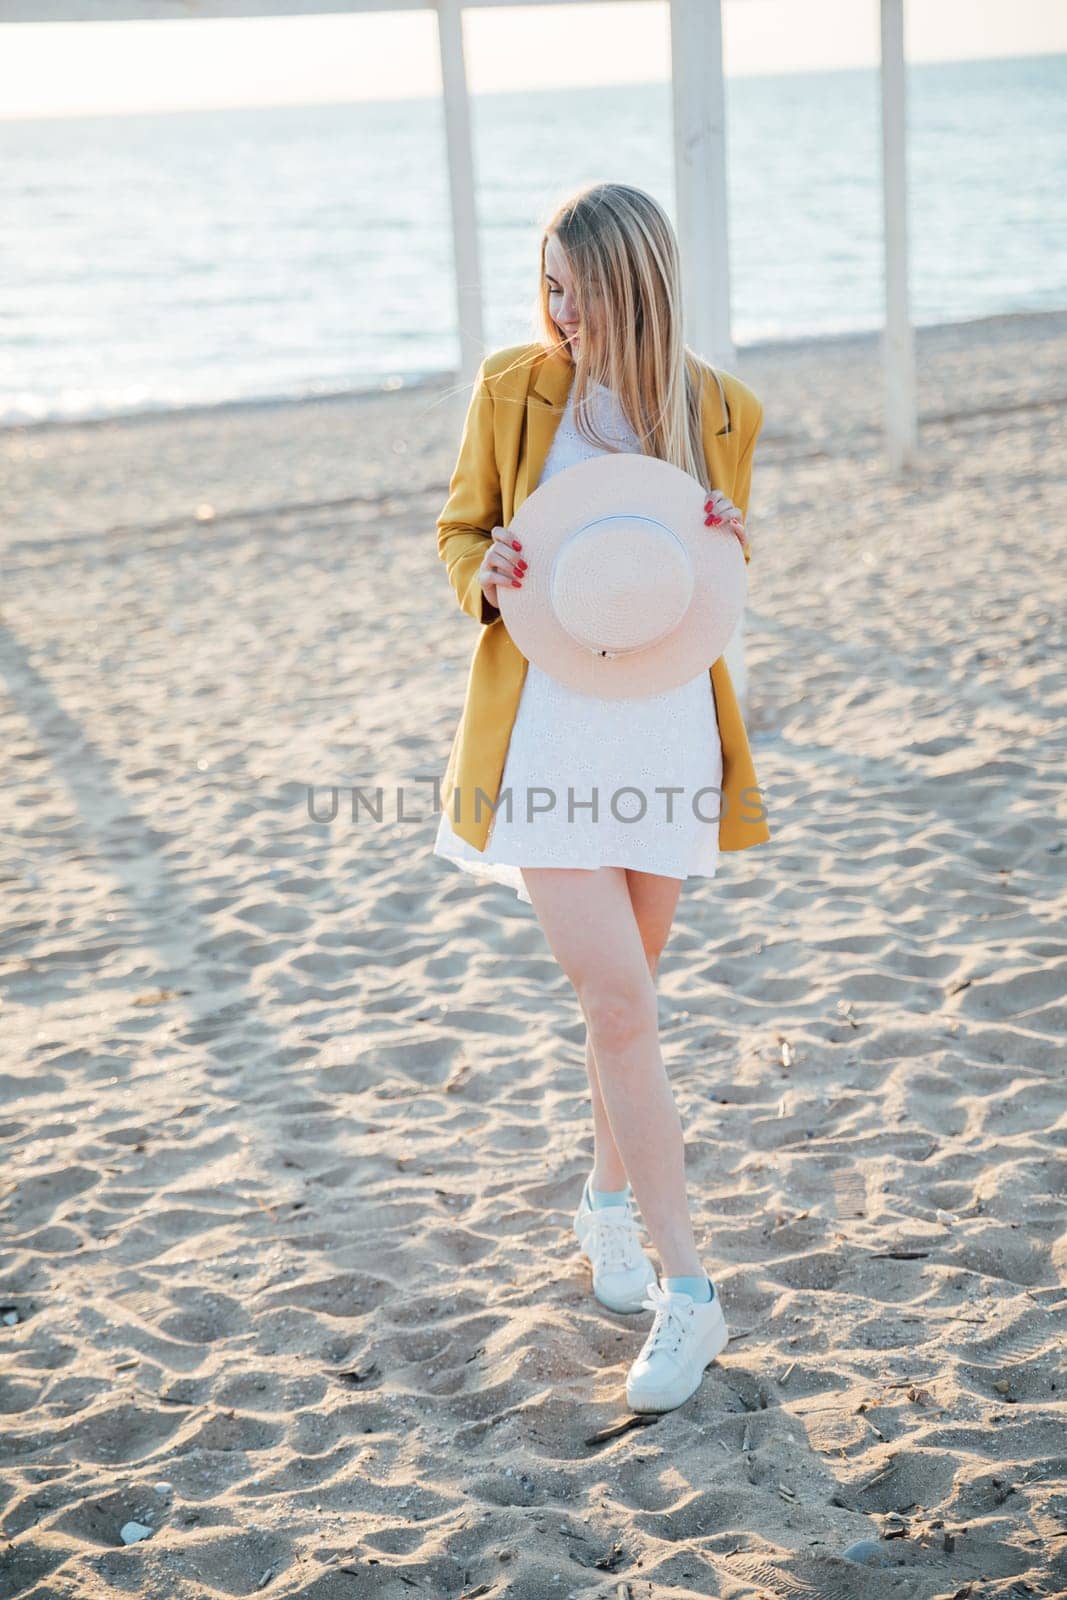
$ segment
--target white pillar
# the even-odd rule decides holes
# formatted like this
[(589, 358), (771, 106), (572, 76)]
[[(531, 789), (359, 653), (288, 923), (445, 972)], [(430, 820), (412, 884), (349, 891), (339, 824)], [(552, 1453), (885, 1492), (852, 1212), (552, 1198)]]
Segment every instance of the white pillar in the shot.
[(725, 130), (725, 98), (722, 55), (721, 0), (671, 0), (670, 10), (674, 131), (675, 206), (682, 261), (687, 343), (711, 363), (729, 367), (736, 357), (731, 335)]
[(903, 0), (881, 0), (881, 74), (885, 285), (886, 304), (882, 346), (885, 389), (885, 422), (889, 465), (898, 473), (914, 463), (918, 449), (914, 334), (909, 313), (906, 151), (906, 78)]
[[(682, 266), (686, 342), (714, 366), (732, 369), (737, 356), (732, 337), (728, 234), (725, 104), (723, 65), (721, 0), (670, 0), (676, 218)], [(743, 615), (724, 653), (742, 715), (746, 715), (748, 702)]]
[(460, 379), (469, 386), (484, 355), (481, 273), (475, 194), (475, 178), (469, 104), (463, 46), (462, 0), (436, 0), (453, 236), (457, 318), (460, 342)]

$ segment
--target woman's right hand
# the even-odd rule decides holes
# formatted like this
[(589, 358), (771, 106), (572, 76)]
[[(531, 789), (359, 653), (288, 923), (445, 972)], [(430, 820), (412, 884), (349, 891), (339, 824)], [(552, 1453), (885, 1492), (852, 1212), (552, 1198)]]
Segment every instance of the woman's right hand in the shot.
[(527, 565), (525, 558), (521, 557), (521, 543), (512, 537), (506, 528), (498, 526), (493, 529), (493, 540), (479, 570), (479, 578), (482, 590), (491, 605), (499, 608), (497, 600), (497, 590), (500, 583), (520, 587)]

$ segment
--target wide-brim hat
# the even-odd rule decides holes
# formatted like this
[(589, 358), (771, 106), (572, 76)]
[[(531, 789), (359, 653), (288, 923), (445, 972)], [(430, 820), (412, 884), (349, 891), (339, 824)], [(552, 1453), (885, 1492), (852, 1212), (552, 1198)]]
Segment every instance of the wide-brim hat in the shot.
[(671, 463), (643, 454), (613, 452), (577, 463), (551, 476), (521, 503), (508, 528), (530, 563), (518, 589), (503, 579), (497, 589), (497, 604), (508, 632), (523, 655), (554, 679), (578, 691), (604, 698), (635, 698), (663, 692), (693, 679), (721, 656), (741, 617), (748, 588), (744, 555), (736, 536), (725, 526), (705, 525), (707, 490), (695, 477)]

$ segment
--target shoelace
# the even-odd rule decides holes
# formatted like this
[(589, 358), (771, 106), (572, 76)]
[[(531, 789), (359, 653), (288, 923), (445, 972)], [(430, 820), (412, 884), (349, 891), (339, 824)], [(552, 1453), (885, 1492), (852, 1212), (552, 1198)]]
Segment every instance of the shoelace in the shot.
[(641, 1352), (641, 1358), (650, 1358), (657, 1349), (664, 1348), (672, 1355), (676, 1354), (692, 1320), (694, 1303), (689, 1296), (665, 1291), (658, 1282), (652, 1282), (642, 1305), (655, 1312), (654, 1321)]
[(614, 1266), (626, 1270), (637, 1265), (635, 1246), (634, 1220), (628, 1205), (626, 1218), (605, 1217), (602, 1212), (593, 1212), (595, 1223), (595, 1250), (598, 1269), (611, 1270)]

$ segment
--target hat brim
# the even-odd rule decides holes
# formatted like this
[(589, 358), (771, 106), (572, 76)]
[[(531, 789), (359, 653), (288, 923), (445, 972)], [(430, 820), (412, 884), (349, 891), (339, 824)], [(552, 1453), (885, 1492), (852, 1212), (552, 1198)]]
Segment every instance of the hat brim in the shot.
[[(661, 693), (690, 681), (722, 655), (742, 616), (748, 588), (744, 556), (736, 536), (726, 528), (705, 525), (707, 490), (695, 477), (672, 464), (646, 455), (615, 452), (580, 462), (553, 475), (524, 500), (512, 518), (508, 532), (521, 540), (528, 566), (519, 589), (501, 582), (496, 601), (506, 628), (522, 654), (551, 677), (578, 691), (603, 698), (636, 698)], [(666, 637), (643, 649), (609, 658), (596, 655), (560, 625), (550, 603), (553, 561), (568, 537), (594, 519), (614, 515), (639, 516), (659, 521), (687, 546), (694, 579), (691, 600), (680, 622)]]

